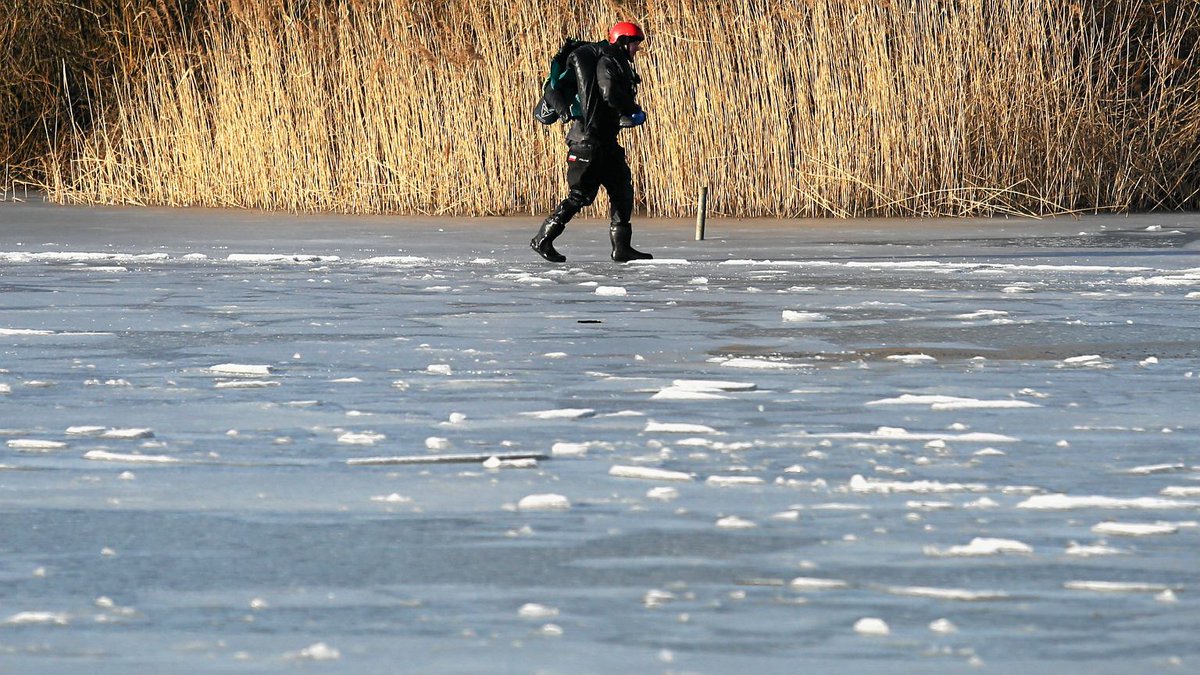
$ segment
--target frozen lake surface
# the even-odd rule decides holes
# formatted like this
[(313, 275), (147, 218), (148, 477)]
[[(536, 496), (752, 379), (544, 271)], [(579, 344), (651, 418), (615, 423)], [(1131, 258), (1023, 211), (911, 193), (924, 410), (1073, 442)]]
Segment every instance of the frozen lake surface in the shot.
[(1195, 672), (1200, 654), (1200, 218), (1197, 214), (1043, 220), (709, 222), (709, 241), (695, 242), (684, 220), (637, 226), (634, 243), (660, 260), (621, 266), (608, 261), (604, 225), (574, 223), (558, 243), (569, 263), (547, 265), (526, 247), (537, 219), (411, 219), (272, 216), (246, 212), (85, 209), (0, 203), (0, 671), (33, 673), (368, 672), (576, 673)]

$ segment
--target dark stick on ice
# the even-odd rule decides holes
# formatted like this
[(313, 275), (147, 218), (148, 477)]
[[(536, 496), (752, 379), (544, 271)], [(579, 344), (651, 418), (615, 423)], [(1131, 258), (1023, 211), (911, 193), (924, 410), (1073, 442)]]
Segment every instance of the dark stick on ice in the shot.
[(705, 237), (705, 229), (706, 209), (708, 186), (700, 188), (696, 221), (695, 237), (696, 241), (702, 241)]

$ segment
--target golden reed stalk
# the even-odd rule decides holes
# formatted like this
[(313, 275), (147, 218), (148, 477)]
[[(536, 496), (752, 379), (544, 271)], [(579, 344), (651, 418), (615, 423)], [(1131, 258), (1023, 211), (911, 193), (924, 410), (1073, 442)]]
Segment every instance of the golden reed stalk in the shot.
[(147, 44), (113, 80), (96, 82), (90, 91), (95, 125), (48, 155), (44, 174), (50, 196), (60, 202), (225, 206), (305, 211), (470, 215), (543, 214), (565, 195), (563, 127), (541, 127), (530, 116), (549, 57), (566, 35), (599, 40), (613, 20), (635, 20), (646, 26), (652, 40), (638, 58), (649, 124), (622, 136), (630, 155), (642, 213), (676, 217), (693, 213), (699, 187), (710, 186), (710, 211), (731, 216), (907, 216), (1037, 214), (1082, 210), (1196, 208), (1200, 202), (1200, 0), (1081, 2), (1038, 0), (878, 1), (790, 0), (647, 0), (643, 2), (478, 0), (208, 0), (189, 30)]

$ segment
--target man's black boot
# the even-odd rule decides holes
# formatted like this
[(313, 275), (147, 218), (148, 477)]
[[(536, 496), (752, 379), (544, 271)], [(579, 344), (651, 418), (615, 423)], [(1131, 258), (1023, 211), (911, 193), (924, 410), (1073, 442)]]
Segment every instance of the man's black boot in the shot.
[(612, 246), (612, 260), (619, 262), (626, 262), (641, 259), (652, 259), (654, 255), (638, 251), (631, 246), (632, 228), (629, 223), (610, 225), (610, 239)]
[(531, 248), (547, 261), (557, 263), (565, 262), (566, 258), (555, 250), (552, 244), (553, 240), (564, 232), (565, 225), (553, 219), (553, 217), (548, 217), (542, 224), (540, 229), (530, 243)]

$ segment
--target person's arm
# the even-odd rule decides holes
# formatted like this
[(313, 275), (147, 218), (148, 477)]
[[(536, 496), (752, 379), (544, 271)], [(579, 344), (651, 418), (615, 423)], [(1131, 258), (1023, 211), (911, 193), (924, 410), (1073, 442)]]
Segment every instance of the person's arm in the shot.
[(623, 116), (631, 116), (643, 111), (634, 99), (632, 83), (625, 71), (612, 57), (601, 57), (597, 65), (597, 84), (604, 101)]

